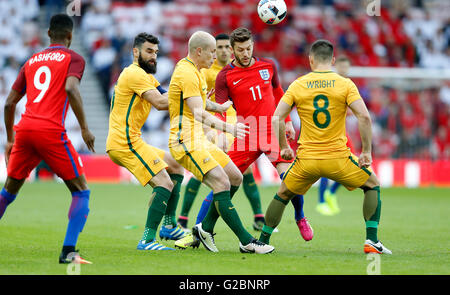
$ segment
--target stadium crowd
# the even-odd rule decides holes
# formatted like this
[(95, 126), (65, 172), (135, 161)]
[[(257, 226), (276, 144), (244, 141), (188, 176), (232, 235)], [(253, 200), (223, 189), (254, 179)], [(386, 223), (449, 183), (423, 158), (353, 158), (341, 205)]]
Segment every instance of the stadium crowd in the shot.
[[(89, 53), (87, 60), (96, 72), (105, 95), (105, 101), (109, 103), (111, 92), (121, 70), (131, 63), (131, 44), (134, 36), (143, 30), (158, 36), (161, 42), (156, 78), (167, 88), (175, 62), (186, 55), (187, 49), (187, 38), (195, 30), (206, 29), (212, 33), (231, 32), (233, 28), (241, 26), (249, 27), (255, 35), (255, 55), (273, 58), (279, 66), (279, 72), (284, 90), (297, 77), (309, 71), (307, 55), (309, 45), (314, 39), (325, 38), (336, 44), (336, 55), (346, 55), (354, 66), (395, 67), (450, 68), (450, 19), (442, 6), (448, 5), (447, 1), (429, 1), (426, 7), (422, 1), (390, 1), (390, 6), (381, 8), (381, 17), (371, 17), (367, 15), (365, 6), (360, 1), (306, 0), (286, 0), (289, 12), (287, 19), (277, 26), (268, 26), (261, 22), (256, 14), (255, 3), (241, 0), (219, 1), (202, 0), (140, 1), (84, 0), (82, 4), (81, 18), (77, 18), (83, 38), (82, 42)], [(381, 158), (450, 158), (450, 80), (426, 85), (420, 89), (414, 88), (407, 82), (395, 87), (378, 79), (359, 79), (354, 79), (373, 116), (374, 126), (374, 157)], [(2, 28), (0, 35), (0, 98), (3, 103), (20, 66), (30, 54), (40, 48), (37, 17), (39, 13), (39, 3), (35, 0), (0, 1), (0, 21)], [(167, 130), (167, 116), (152, 114), (144, 132), (144, 136)], [(359, 138), (355, 121), (349, 116), (348, 131), (358, 153)], [(3, 125), (1, 141), (5, 140)], [(29, 9), (20, 9), (28, 4)]]

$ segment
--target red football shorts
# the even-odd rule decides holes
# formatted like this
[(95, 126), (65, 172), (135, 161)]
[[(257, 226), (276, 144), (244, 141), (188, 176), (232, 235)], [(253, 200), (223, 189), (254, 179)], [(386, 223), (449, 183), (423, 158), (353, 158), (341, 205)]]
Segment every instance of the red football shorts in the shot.
[(72, 145), (65, 132), (37, 131), (18, 131), (15, 136), (15, 140), (9, 160), (7, 170), (8, 176), (15, 179), (24, 179), (28, 177), (31, 172), (43, 159), (55, 174), (64, 180), (70, 180), (84, 174), (83, 166), (80, 157)]
[(264, 153), (275, 168), (280, 163), (290, 163), (294, 160), (284, 160), (280, 155), (278, 140), (273, 133), (263, 129), (260, 129), (256, 132), (252, 132), (243, 139), (235, 138), (233, 144), (228, 153), (229, 157), (242, 173), (254, 162), (258, 159), (260, 155)]

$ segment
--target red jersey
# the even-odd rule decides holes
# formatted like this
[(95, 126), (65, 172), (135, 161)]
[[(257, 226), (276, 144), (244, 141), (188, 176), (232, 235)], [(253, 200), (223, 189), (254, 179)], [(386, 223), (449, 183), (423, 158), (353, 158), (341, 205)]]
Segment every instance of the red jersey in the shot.
[[(217, 76), (215, 86), (215, 98), (217, 103), (225, 103), (228, 99), (232, 101), (238, 117), (238, 121), (241, 122), (250, 117), (256, 117), (259, 123), (266, 122), (270, 125), (272, 116), (280, 99), (284, 94), (279, 80), (276, 66), (272, 60), (261, 58), (255, 58), (255, 63), (251, 66), (246, 68), (234, 67), (233, 62), (224, 67)], [(265, 117), (263, 121), (259, 117)]]
[(85, 63), (84, 59), (80, 55), (64, 46), (56, 44), (53, 44), (44, 50), (33, 55), (24, 65), (21, 69), (17, 78), (12, 88), (22, 94), (26, 92), (27, 98), (26, 109), (20, 121), (14, 128), (16, 131), (21, 130), (40, 130), (65, 131), (64, 124), (68, 108), (68, 98), (65, 88), (66, 78), (69, 76), (74, 76), (81, 80), (84, 71)]

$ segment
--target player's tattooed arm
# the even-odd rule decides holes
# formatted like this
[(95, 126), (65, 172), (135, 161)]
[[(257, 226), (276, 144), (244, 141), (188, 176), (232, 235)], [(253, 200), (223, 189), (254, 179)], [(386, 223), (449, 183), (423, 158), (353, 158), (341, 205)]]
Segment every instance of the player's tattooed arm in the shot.
[(206, 101), (206, 110), (218, 113), (222, 113), (226, 111), (232, 104), (232, 102), (230, 101), (228, 101), (222, 104), (219, 104), (208, 99)]
[(9, 157), (14, 141), (14, 131), (13, 131), (15, 111), (16, 109), (16, 104), (20, 101), (24, 94), (12, 89), (9, 94), (5, 103), (4, 108), (4, 119), (5, 127), (7, 135), (7, 142), (5, 146), (5, 156), (6, 164), (8, 163)]

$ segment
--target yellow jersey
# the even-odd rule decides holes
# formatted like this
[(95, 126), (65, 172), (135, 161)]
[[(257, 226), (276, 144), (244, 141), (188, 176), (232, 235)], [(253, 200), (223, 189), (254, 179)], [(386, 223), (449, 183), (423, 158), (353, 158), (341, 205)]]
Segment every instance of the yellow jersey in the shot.
[[(217, 74), (221, 71), (223, 67), (217, 63), (217, 59), (216, 61), (215, 59), (212, 65), (209, 69), (203, 68), (200, 72), (204, 75), (207, 86), (207, 89), (208, 93), (211, 89), (215, 88), (215, 83)], [(214, 94), (210, 97), (211, 101), (215, 102), (215, 96)]]
[(349, 79), (341, 76), (331, 71), (314, 71), (299, 78), (292, 83), (282, 98), (282, 101), (292, 106), (296, 106), (301, 122), (301, 130), (298, 145), (297, 156), (302, 159), (322, 159), (345, 158), (350, 157), (350, 150), (346, 145), (347, 139), (346, 135), (345, 122), (347, 111), (347, 106), (361, 98), (358, 90), (355, 84)]
[(106, 150), (118, 150), (131, 148), (133, 143), (137, 141), (141, 136), (141, 129), (147, 119), (151, 109), (151, 103), (145, 100), (141, 97), (143, 93), (149, 90), (156, 89), (160, 85), (153, 75), (146, 73), (137, 63), (133, 63), (122, 71), (114, 88), (114, 93), (111, 102), (109, 121), (109, 128), (106, 146)]
[[(202, 127), (202, 123), (195, 120), (192, 112), (186, 103), (185, 99), (196, 96), (202, 97), (203, 103), (203, 107), (205, 110), (207, 95), (207, 87), (204, 75), (198, 70), (193, 61), (186, 57), (178, 62), (173, 72), (168, 91), (168, 97), (170, 120), (169, 148), (176, 149), (181, 151), (180, 156), (184, 155), (184, 150), (190, 151), (201, 148), (203, 140), (207, 140)], [(178, 157), (178, 152), (176, 158)]]
[[(205, 76), (205, 78), (207, 85), (207, 92), (216, 87), (215, 86), (216, 78), (218, 74), (223, 68), (222, 66), (218, 64), (217, 60), (217, 58), (209, 69), (201, 69), (201, 73)], [(226, 122), (228, 123), (235, 124), (237, 121), (237, 117), (235, 109), (231, 106), (226, 112)], [(211, 101), (215, 102), (215, 95), (214, 92), (210, 98)], [(210, 113), (214, 115), (217, 113), (211, 112)]]

